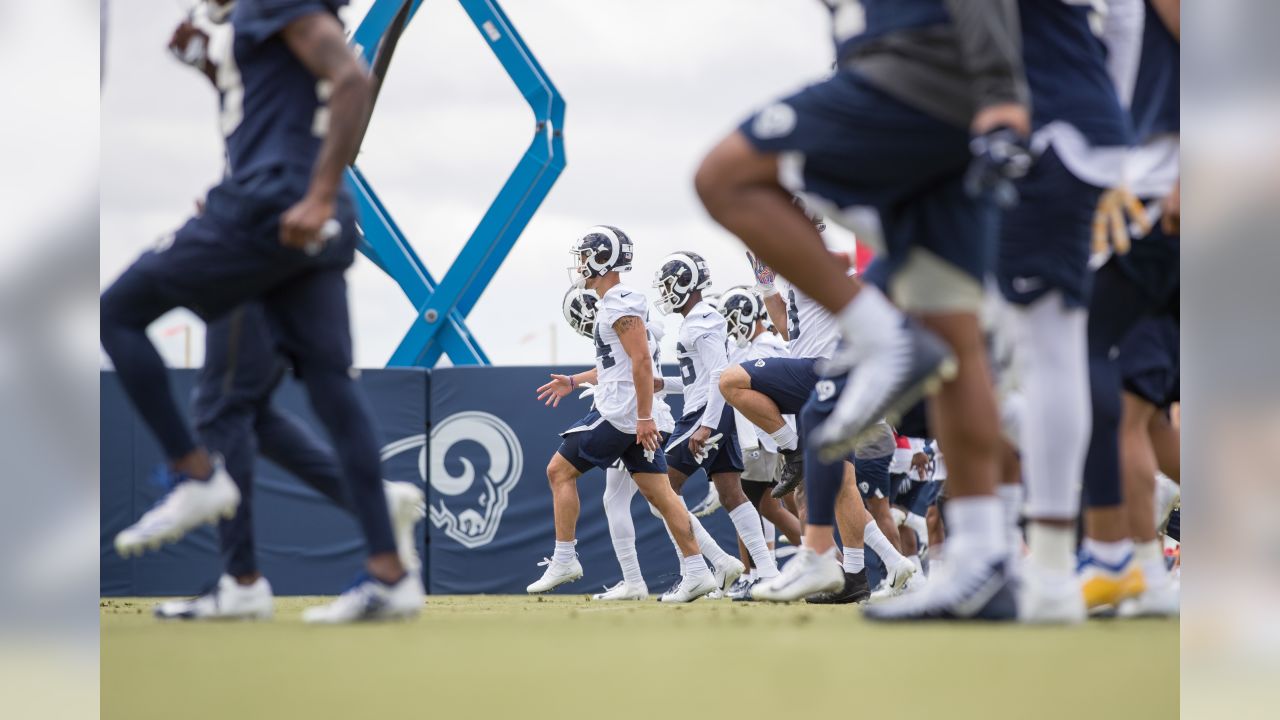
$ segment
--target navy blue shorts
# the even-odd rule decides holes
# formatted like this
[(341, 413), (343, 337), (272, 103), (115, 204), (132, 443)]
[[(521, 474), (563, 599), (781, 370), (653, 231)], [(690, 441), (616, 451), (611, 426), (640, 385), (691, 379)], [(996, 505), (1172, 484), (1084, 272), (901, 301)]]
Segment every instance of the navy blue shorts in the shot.
[(816, 201), (816, 209), (838, 218), (837, 211), (869, 206), (878, 210), (883, 227), (890, 275), (900, 267), (913, 247), (923, 248), (981, 281), (993, 264), (997, 214), (993, 204), (969, 198), (963, 190), (963, 177), (971, 159), (969, 129), (944, 123), (885, 94), (852, 71), (842, 69), (829, 78), (777, 102), (748, 118), (739, 128), (758, 152), (780, 155), (782, 183)]
[(751, 389), (760, 392), (772, 400), (784, 415), (799, 413), (819, 379), (815, 366), (818, 360), (810, 358), (794, 358), (772, 357), (741, 363), (740, 367), (746, 371), (750, 379)]
[(1088, 264), (1091, 249), (1093, 216), (1102, 190), (1075, 177), (1051, 148), (1038, 158), (1028, 174), (1018, 183), (1019, 203), (1004, 213), (1001, 220), (997, 270), (997, 277), (1003, 295), (1011, 302), (1022, 305), (1030, 304), (1052, 290), (1061, 290), (1069, 306), (1087, 307), (1092, 279)]
[(1148, 235), (1134, 242), (1129, 254), (1113, 256), (1110, 261), (1144, 293), (1152, 308), (1158, 311), (1178, 315), (1180, 280), (1180, 234), (1168, 235), (1157, 221)]
[(354, 207), (347, 193), (340, 194), (336, 212), (344, 231), (315, 256), (281, 245), (279, 238), (279, 217), (307, 190), (308, 173), (273, 168), (241, 181), (225, 180), (208, 192), (203, 213), (191, 219), (172, 236), (172, 242), (142, 254), (112, 287), (131, 292), (142, 286), (171, 305), (186, 307), (207, 321), (219, 318), (248, 300), (260, 299), (280, 348), (301, 374), (307, 363), (322, 363), (346, 371), (353, 363), (344, 270), (353, 262), (357, 238)]
[(871, 498), (889, 498), (891, 493), (889, 468), (892, 460), (892, 455), (877, 458), (863, 459), (855, 455), (850, 458), (854, 464), (857, 484), (861, 495), (864, 499)]
[(1180, 335), (1178, 321), (1170, 315), (1144, 318), (1134, 327), (1120, 344), (1119, 360), (1124, 390), (1136, 395), (1159, 408), (1166, 408), (1180, 399), (1179, 339)]
[(711, 435), (719, 433), (723, 436), (719, 441), (718, 448), (710, 453), (700, 464), (695, 461), (688, 444), (689, 436), (700, 427), (703, 409), (684, 415), (677, 423), (670, 442), (665, 443), (667, 466), (691, 477), (700, 467), (709, 475), (734, 472), (741, 473), (744, 468), (743, 460), (736, 429), (735, 414), (731, 407), (725, 406), (718, 425)]
[(561, 434), (562, 442), (557, 452), (574, 466), (582, 474), (593, 468), (607, 469), (621, 460), (623, 467), (632, 474), (647, 473), (667, 474), (666, 456), (660, 451), (655, 453), (652, 461), (647, 458), (643, 446), (638, 445), (635, 433), (622, 433), (593, 409), (587, 415)]
[(921, 516), (926, 516), (929, 507), (935, 503), (941, 490), (942, 481), (929, 481), (925, 482), (909, 481), (909, 487), (896, 495), (893, 500), (894, 505), (907, 509), (910, 513)]

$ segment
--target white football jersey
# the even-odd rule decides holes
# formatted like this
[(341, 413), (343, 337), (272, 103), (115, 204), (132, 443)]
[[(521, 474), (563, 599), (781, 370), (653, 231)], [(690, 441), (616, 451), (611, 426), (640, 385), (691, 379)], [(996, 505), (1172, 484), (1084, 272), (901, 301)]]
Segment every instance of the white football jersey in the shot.
[(788, 283), (779, 283), (779, 288), (786, 306), (790, 357), (795, 358), (820, 358), (829, 359), (832, 355), (840, 337), (836, 320), (832, 314), (811, 298)]
[(596, 358), (597, 382), (595, 406), (602, 416), (621, 432), (634, 433), (637, 415), (636, 395), (632, 377), (632, 365), (613, 325), (623, 317), (634, 317), (642, 323), (647, 315), (647, 304), (644, 294), (622, 285), (617, 285), (607, 291), (597, 304), (597, 315), (594, 332)]
[(724, 317), (705, 300), (699, 302), (684, 318), (680, 328), (676, 347), (677, 357), (684, 389), (684, 411), (686, 415), (704, 408), (712, 411), (704, 414), (703, 425), (716, 426), (723, 407), (723, 399), (717, 386), (712, 388), (712, 383), (728, 364), (726, 322)]

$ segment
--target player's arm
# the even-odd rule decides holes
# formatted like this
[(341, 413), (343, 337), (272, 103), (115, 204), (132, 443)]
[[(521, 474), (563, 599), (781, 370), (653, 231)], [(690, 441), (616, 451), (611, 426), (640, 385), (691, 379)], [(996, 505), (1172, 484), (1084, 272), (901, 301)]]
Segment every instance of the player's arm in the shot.
[(620, 318), (612, 325), (623, 347), (631, 362), (633, 383), (635, 388), (637, 404), (637, 424), (636, 429), (637, 441), (647, 450), (656, 452), (660, 446), (659, 434), (652, 414), (654, 378), (645, 325), (640, 317), (632, 315)]
[(340, 189), (345, 168), (354, 161), (368, 116), (372, 85), (363, 62), (349, 49), (340, 20), (328, 13), (318, 12), (303, 16), (289, 23), (280, 35), (289, 49), (316, 78), (329, 84), (331, 89), (328, 102), (328, 128), (313, 170), (310, 185), (304, 198), (283, 214), (281, 221), (281, 240), (288, 246), (302, 248), (315, 241), (325, 223), (334, 216), (336, 199)]
[(217, 66), (209, 56), (210, 37), (204, 30), (198, 27), (191, 18), (187, 18), (175, 28), (168, 45), (170, 52), (180, 61), (200, 71), (216, 87), (216, 74)]
[(772, 323), (778, 330), (783, 339), (789, 341), (786, 305), (775, 285), (776, 277), (776, 272), (751, 252), (746, 253), (757, 281), (755, 289), (762, 297), (766, 311)]
[(596, 384), (598, 377), (597, 371), (594, 367), (588, 370), (571, 375), (551, 374), (551, 381), (538, 388), (538, 399), (543, 400), (545, 405), (557, 407), (560, 400), (585, 383)]
[(1180, 0), (1151, 0), (1152, 7), (1161, 21), (1166, 27), (1176, 40), (1180, 40)]
[(720, 378), (724, 370), (728, 365), (728, 358), (724, 338), (711, 334), (704, 334), (695, 341), (695, 347), (705, 367), (709, 369), (709, 380), (710, 388), (706, 406), (701, 419), (701, 425), (690, 438), (690, 451), (696, 455), (702, 452), (703, 446), (719, 425), (725, 405), (725, 400), (719, 388)]

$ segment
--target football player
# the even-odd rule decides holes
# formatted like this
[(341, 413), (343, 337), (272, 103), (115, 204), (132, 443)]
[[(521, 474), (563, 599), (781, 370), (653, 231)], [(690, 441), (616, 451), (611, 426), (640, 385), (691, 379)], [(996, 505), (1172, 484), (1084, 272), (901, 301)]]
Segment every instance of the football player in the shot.
[[(553, 497), (556, 542), (553, 555), (539, 564), (547, 566), (543, 576), (527, 587), (529, 593), (545, 592), (582, 577), (583, 572), (575, 548), (575, 531), (580, 506), (577, 491), (577, 477), (595, 466), (606, 470), (620, 459), (645, 498), (659, 511), (683, 558), (680, 582), (659, 599), (664, 602), (690, 602), (716, 589), (720, 585), (706, 564), (694, 536), (687, 507), (671, 487), (654, 412), (654, 372), (644, 320), (647, 310), (644, 295), (621, 284), (621, 273), (631, 270), (633, 243), (623, 231), (611, 226), (594, 226), (571, 246), (573, 264), (569, 269), (573, 285), (593, 291), (599, 298), (593, 334), (596, 349), (594, 409), (562, 434), (563, 442), (548, 464), (547, 473)], [(578, 386), (578, 376), (553, 375), (551, 381), (538, 389), (538, 397), (554, 405)]]
[(228, 173), (209, 193), (200, 212), (173, 235), (169, 243), (143, 254), (101, 296), (101, 343), (112, 360), (126, 394), (164, 450), (174, 478), (173, 488), (157, 505), (115, 538), (116, 551), (126, 556), (179, 539), (199, 525), (235, 515), (242, 493), (221, 460), (195, 439), (173, 398), (164, 364), (146, 334), (147, 325), (171, 309), (182, 305), (210, 322), (251, 300), (260, 300), (335, 447), (349, 495), (367, 544), (366, 572), (331, 605), (307, 609), (303, 619), (316, 622), (340, 622), (414, 616), (424, 601), (421, 577), (406, 570), (398, 553), (381, 476), (376, 425), (351, 371), (352, 353), (344, 273), (354, 258), (357, 235), (354, 205), (343, 183), (343, 171), (354, 158), (368, 118), (371, 84), (364, 65), (348, 46), (338, 12), (345, 0), (239, 0), (231, 16), (232, 54), (215, 68), (221, 98), (221, 127), (226, 138)]
[(720, 390), (720, 378), (728, 364), (727, 332), (725, 318), (703, 299), (703, 290), (711, 285), (712, 279), (706, 261), (699, 255), (688, 250), (667, 255), (656, 272), (653, 285), (658, 294), (657, 306), (665, 315), (676, 311), (683, 317), (676, 347), (685, 401), (684, 411), (666, 448), (668, 472), (677, 493), (689, 476), (701, 469), (707, 473), (741, 540), (748, 550), (759, 578), (768, 579), (778, 575), (777, 564), (766, 543), (759, 513), (743, 492), (740, 477), (743, 467), (734, 412), (725, 412), (726, 405)]

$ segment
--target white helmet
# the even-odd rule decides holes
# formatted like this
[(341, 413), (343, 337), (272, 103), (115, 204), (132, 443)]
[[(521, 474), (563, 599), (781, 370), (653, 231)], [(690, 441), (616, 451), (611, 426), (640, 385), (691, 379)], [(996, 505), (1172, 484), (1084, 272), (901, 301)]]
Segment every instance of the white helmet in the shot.
[(630, 270), (633, 257), (632, 243), (624, 232), (613, 226), (602, 225), (592, 227), (580, 238), (573, 243), (570, 250), (575, 262), (569, 269), (571, 281), (575, 287), (584, 287), (587, 279), (602, 276), (609, 272), (625, 272)]
[(656, 273), (653, 285), (659, 292), (657, 307), (664, 313), (669, 313), (686, 305), (694, 291), (701, 290), (711, 285), (711, 278), (707, 264), (701, 256), (690, 251), (682, 251), (667, 256)]
[(593, 338), (598, 300), (597, 296), (592, 291), (572, 286), (566, 293), (562, 302), (562, 310), (566, 320), (573, 330), (584, 337)]
[(762, 298), (750, 288), (743, 286), (737, 286), (728, 290), (721, 296), (718, 310), (726, 319), (728, 336), (740, 347), (746, 347), (754, 334), (757, 322), (765, 319), (765, 310)]

